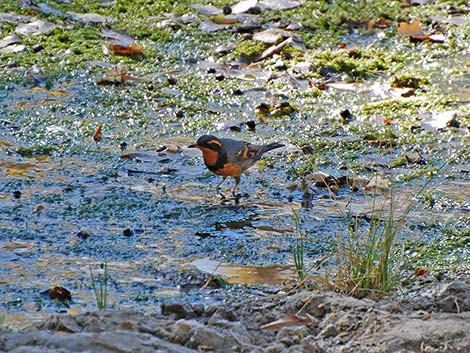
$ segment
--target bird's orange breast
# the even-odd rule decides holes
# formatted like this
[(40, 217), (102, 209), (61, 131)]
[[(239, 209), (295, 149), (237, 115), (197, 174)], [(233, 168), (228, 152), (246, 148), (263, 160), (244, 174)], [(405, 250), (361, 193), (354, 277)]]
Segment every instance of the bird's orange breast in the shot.
[(204, 147), (198, 147), (202, 152), (204, 161), (207, 166), (212, 166), (216, 165), (218, 157), (218, 153), (215, 151), (211, 149)]
[(240, 164), (229, 162), (227, 162), (220, 168), (212, 171), (216, 174), (223, 176), (237, 176), (243, 173), (245, 169)]

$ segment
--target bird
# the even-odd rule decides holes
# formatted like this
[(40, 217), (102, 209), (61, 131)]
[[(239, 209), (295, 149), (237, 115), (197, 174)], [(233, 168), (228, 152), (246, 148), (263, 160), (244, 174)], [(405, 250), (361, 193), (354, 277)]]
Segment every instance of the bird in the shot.
[(220, 191), (220, 187), (227, 177), (231, 177), (235, 179), (235, 184), (232, 190), (232, 195), (236, 197), (236, 191), (240, 183), (241, 176), (244, 172), (255, 164), (261, 158), (263, 154), (271, 150), (285, 146), (278, 142), (265, 145), (258, 145), (243, 141), (236, 140), (228, 138), (219, 138), (213, 135), (204, 135), (199, 137), (196, 143), (187, 147), (190, 148), (196, 148), (202, 151), (204, 162), (207, 168), (213, 173), (224, 177), (216, 186), (217, 191), (223, 198), (224, 196)]

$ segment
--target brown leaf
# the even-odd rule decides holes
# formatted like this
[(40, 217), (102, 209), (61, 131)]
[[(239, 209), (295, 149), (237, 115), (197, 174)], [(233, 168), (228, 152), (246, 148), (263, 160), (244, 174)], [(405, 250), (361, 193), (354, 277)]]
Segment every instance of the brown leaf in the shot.
[(126, 74), (126, 70), (123, 68), (116, 68), (118, 69), (114, 69), (107, 72), (106, 76), (100, 78), (96, 78), (96, 83), (99, 85), (116, 85), (124, 83), (124, 82), (133, 80), (134, 81), (149, 81), (146, 79), (128, 75)]
[(70, 93), (66, 92), (62, 90), (50, 90), (46, 88), (38, 86), (36, 86), (31, 89), (32, 91), (45, 93), (56, 97), (66, 96), (70, 96)]
[(40, 213), (41, 211), (45, 210), (45, 206), (41, 205), (38, 205), (35, 210), (34, 212), (36, 213)]
[(405, 22), (401, 22), (398, 30), (398, 34), (402, 36), (417, 37), (425, 36), (425, 35), (421, 27), (421, 22), (417, 20), (415, 20), (410, 24)]
[(119, 55), (127, 56), (140, 55), (144, 53), (144, 48), (136, 44), (132, 44), (128, 46), (116, 44), (110, 44), (109, 47), (113, 52), (114, 54)]
[(102, 137), (102, 124), (100, 124), (97, 129), (93, 136), (94, 141), (97, 142), (101, 141)]
[(403, 22), (401, 22), (398, 30), (398, 34), (402, 36), (408, 36), (411, 42), (415, 42), (428, 41), (435, 43), (441, 43), (445, 42), (445, 35), (439, 32), (434, 33), (426, 34), (422, 30), (420, 21), (414, 20), (411, 24)]
[(414, 270), (416, 276), (424, 276), (428, 274), (429, 272), (425, 269), (421, 268), (417, 268), (416, 270), (415, 268), (415, 272)]
[(59, 286), (55, 286), (49, 290), (49, 298), (52, 299), (57, 299), (63, 301), (69, 301), (72, 299), (72, 295), (70, 291), (63, 287)]
[(304, 324), (308, 324), (315, 320), (309, 315), (305, 315), (307, 316), (303, 318), (295, 314), (287, 314), (277, 320), (261, 326), (260, 329), (265, 330), (278, 330), (284, 327), (292, 326), (297, 325)]

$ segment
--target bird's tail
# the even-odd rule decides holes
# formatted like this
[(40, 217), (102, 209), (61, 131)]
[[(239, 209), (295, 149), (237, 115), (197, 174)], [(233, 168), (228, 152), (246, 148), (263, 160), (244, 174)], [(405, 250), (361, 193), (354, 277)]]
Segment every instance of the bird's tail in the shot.
[(268, 151), (282, 147), (286, 146), (285, 145), (278, 142), (277, 143), (273, 143), (265, 146), (263, 146), (263, 153)]

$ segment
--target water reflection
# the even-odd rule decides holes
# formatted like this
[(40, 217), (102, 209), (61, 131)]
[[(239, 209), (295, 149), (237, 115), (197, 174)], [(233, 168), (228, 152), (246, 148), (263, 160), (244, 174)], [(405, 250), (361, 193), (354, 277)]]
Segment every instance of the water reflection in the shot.
[(210, 274), (223, 276), (226, 281), (230, 283), (236, 283), (257, 285), (261, 284), (268, 285), (281, 285), (285, 282), (294, 278), (295, 272), (291, 266), (278, 266), (274, 265), (270, 266), (236, 266), (211, 260), (209, 259), (203, 258), (192, 261), (188, 265), (193, 266), (202, 271)]

